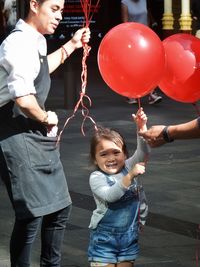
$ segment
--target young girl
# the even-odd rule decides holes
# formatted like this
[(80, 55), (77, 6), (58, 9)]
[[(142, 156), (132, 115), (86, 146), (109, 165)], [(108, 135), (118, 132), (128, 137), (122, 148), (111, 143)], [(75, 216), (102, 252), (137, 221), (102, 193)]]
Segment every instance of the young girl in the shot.
[[(133, 156), (129, 158), (124, 140), (120, 134), (114, 130), (106, 128), (99, 128), (94, 135), (91, 141), (91, 158), (97, 169), (90, 176), (90, 186), (93, 193), (97, 208), (93, 212), (89, 228), (91, 229), (89, 246), (88, 251), (88, 259), (91, 266), (122, 267), (133, 267), (134, 263), (139, 251), (138, 241), (139, 223), (144, 224), (147, 214), (148, 208), (143, 188), (139, 182), (138, 175), (145, 173), (145, 164), (149, 151), (149, 147), (143, 138), (137, 136), (137, 148)], [(147, 117), (141, 107), (133, 117), (137, 125), (137, 131), (146, 129)]]

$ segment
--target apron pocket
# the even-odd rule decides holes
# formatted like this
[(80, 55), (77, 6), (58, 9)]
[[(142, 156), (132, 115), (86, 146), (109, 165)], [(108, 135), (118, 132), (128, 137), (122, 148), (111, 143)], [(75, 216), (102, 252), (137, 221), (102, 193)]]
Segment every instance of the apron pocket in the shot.
[(56, 145), (56, 141), (57, 139), (53, 137), (46, 137), (34, 134), (29, 134), (23, 133), (24, 145), (26, 146), (27, 158), (28, 163), (30, 167), (39, 169), (44, 168), (45, 173), (46, 172), (50, 172), (52, 168), (48, 169), (48, 165), (50, 167), (56, 166), (60, 159), (59, 147), (57, 146)]

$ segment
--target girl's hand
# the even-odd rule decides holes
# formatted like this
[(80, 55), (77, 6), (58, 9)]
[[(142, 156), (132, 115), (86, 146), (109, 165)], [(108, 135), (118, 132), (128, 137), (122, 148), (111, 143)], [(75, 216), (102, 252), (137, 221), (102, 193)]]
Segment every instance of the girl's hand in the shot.
[(144, 162), (140, 162), (140, 163), (135, 164), (131, 171), (130, 170), (132, 177), (133, 175), (133, 178), (141, 174), (144, 174), (145, 172), (145, 163)]
[(143, 110), (142, 106), (141, 108), (139, 108), (136, 114), (132, 114), (132, 116), (134, 120), (137, 125), (138, 132), (139, 131), (146, 131), (147, 129), (146, 122), (147, 124), (147, 117)]
[(123, 185), (128, 188), (131, 184), (134, 178), (135, 178), (139, 175), (144, 173), (145, 171), (145, 164), (144, 162), (140, 162), (140, 163), (135, 164), (129, 171), (127, 175), (125, 175), (122, 181)]

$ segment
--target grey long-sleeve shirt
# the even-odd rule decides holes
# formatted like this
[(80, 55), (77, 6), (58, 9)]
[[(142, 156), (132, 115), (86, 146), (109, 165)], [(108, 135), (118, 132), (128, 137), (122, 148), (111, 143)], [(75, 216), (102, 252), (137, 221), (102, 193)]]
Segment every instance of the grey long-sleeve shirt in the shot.
[[(96, 228), (98, 224), (105, 214), (108, 208), (108, 203), (117, 201), (125, 194), (126, 190), (130, 189), (135, 190), (135, 187), (137, 187), (139, 182), (139, 178), (135, 179), (134, 180), (131, 185), (128, 189), (122, 184), (122, 179), (124, 175), (122, 172), (112, 175), (106, 175), (100, 171), (94, 171), (90, 176), (89, 181), (96, 205), (96, 209), (93, 212), (90, 223), (89, 228), (94, 229)], [(137, 148), (134, 154), (129, 158), (125, 162), (125, 168), (129, 171), (132, 166), (139, 162), (145, 161), (146, 158), (150, 152), (150, 148), (146, 142), (143, 138), (138, 136), (137, 139)], [(148, 211), (148, 207), (145, 195), (143, 188), (141, 184), (139, 184), (140, 194), (140, 220), (142, 224), (144, 224)], [(115, 183), (112, 186), (108, 185), (107, 177)]]

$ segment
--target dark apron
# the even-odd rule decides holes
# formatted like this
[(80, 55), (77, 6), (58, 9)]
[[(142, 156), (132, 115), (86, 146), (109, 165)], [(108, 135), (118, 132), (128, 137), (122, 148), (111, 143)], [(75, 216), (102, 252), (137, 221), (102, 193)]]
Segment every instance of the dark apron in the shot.
[[(71, 204), (71, 199), (69, 193), (65, 175), (60, 159), (59, 148), (56, 144), (57, 139), (53, 137), (46, 137), (47, 132), (45, 127), (38, 122), (28, 118), (16, 107), (14, 102), (12, 101), (0, 108), (0, 175), (7, 187), (8, 193), (14, 208), (17, 218), (20, 219), (45, 215), (59, 210)], [(36, 95), (37, 100), (42, 109), (43, 107), (50, 88), (50, 81), (47, 57), (40, 56), (40, 71), (34, 82), (37, 94)]]

